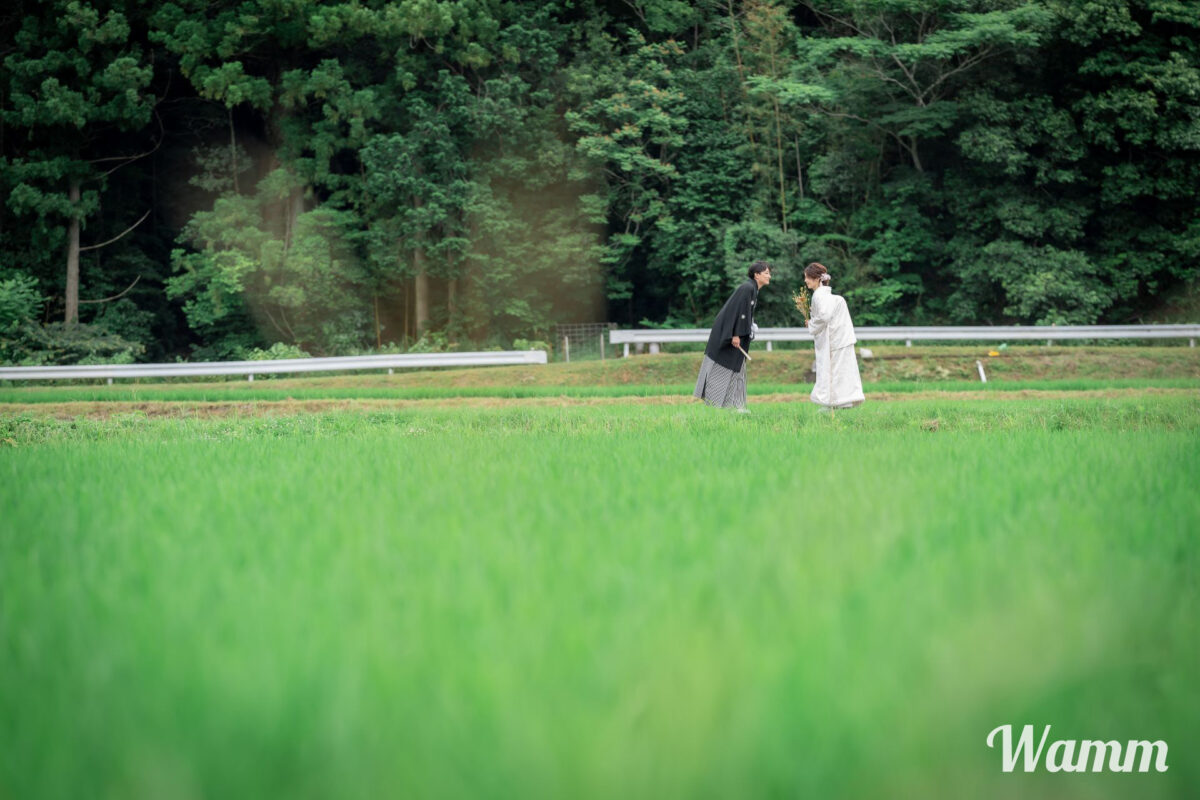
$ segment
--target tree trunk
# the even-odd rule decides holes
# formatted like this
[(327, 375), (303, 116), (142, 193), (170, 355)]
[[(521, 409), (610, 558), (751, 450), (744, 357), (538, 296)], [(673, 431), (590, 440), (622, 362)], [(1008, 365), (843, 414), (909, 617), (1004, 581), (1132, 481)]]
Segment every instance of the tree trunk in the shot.
[(300, 214), (305, 211), (304, 188), (297, 188), (292, 190), (286, 201), (285, 216), (285, 252), (290, 252), (293, 244)]
[[(262, 209), (262, 215), (268, 231), (283, 242), (285, 254), (291, 250), (298, 216), (306, 210), (305, 193), (307, 187), (303, 184), (291, 189), (285, 198), (265, 204)], [(268, 123), (268, 140), (271, 145), (271, 151), (266, 161), (263, 177), (281, 169), (285, 169), (290, 177), (296, 175), (289, 167), (285, 167), (276, 154), (282, 147), (283, 138), (277, 120)], [(232, 137), (231, 129), (231, 162), (236, 153), (236, 142)]]
[(795, 144), (797, 177), (799, 199), (802, 203), (804, 199), (804, 189), (802, 168), (800, 151), (798, 137), (794, 139)]
[(372, 303), (374, 315), (375, 333), (377, 351), (381, 350), (382, 346), (381, 341), (381, 328), (379, 316), (378, 299), (378, 295), (374, 294), (372, 296)]
[(429, 322), (429, 285), (428, 276), (425, 269), (425, 261), (423, 251), (418, 248), (414, 253), (414, 305), (415, 331), (417, 338), (424, 334)]
[(232, 116), (232, 107), (227, 109), (230, 137), (230, 165), (233, 189), (235, 194), (240, 194), (239, 180), (238, 177), (239, 171), (237, 157), (237, 146), (235, 129)]
[[(744, 68), (738, 36), (738, 24), (734, 8), (733, 0), (728, 0), (727, 5), (733, 46), (739, 79), (739, 86), (744, 99), (746, 95), (746, 81)], [(756, 145), (755, 135), (751, 124), (748, 120), (746, 128), (752, 148)]]
[(908, 148), (911, 154), (914, 166), (919, 173), (923, 173), (923, 166), (919, 157), (918, 144), (919, 144), (918, 140), (915, 136), (909, 138), (909, 146)]
[(410, 322), (409, 283), (406, 279), (402, 284), (402, 296), (401, 315), (402, 317), (401, 326), (402, 335), (405, 339), (411, 335)]
[(778, 179), (780, 198), (782, 229), (785, 233), (788, 229), (786, 193), (781, 124), (781, 114), (778, 99), (774, 97), (773, 101), (775, 118)]
[[(424, 246), (425, 236), (424, 232), (418, 232), (415, 237), (416, 243), (413, 253), (414, 281), (414, 303), (415, 333), (418, 338), (424, 334), (429, 322), (429, 284), (425, 261)], [(421, 197), (414, 197), (413, 202), (414, 208), (419, 210), (423, 205)]]
[(72, 179), (69, 188), (69, 198), (73, 207), (68, 226), (68, 238), (67, 269), (65, 299), (65, 323), (70, 326), (78, 322), (79, 294), (80, 221), (78, 215), (78, 209), (81, 197), (80, 184), (77, 179)]

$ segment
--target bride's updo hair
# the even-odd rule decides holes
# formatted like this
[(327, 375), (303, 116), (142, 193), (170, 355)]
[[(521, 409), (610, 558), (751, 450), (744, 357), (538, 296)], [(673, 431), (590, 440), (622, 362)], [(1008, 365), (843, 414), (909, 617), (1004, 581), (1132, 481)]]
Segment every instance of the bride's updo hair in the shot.
[(768, 262), (761, 260), (757, 260), (748, 268), (747, 277), (753, 279), (756, 274), (770, 270), (771, 266)]
[(812, 262), (804, 269), (804, 275), (809, 278), (818, 279), (822, 285), (830, 285), (831, 275), (825, 266), (816, 262)]

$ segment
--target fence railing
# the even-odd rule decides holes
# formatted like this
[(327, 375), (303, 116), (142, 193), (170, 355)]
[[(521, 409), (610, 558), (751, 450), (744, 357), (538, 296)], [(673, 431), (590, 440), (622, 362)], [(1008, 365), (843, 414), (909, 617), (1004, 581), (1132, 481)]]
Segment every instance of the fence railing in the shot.
[[(909, 346), (915, 341), (1003, 341), (1036, 340), (1051, 343), (1060, 340), (1157, 339), (1167, 338), (1188, 339), (1190, 346), (1195, 347), (1196, 339), (1200, 337), (1200, 324), (1143, 325), (1043, 326), (889, 327), (856, 327), (855, 332), (859, 341), (903, 341)], [(707, 342), (710, 329), (624, 329), (609, 331), (610, 344), (624, 344), (624, 356), (628, 357), (630, 344), (648, 346), (652, 354), (664, 343)], [(775, 341), (813, 341), (806, 328), (763, 328), (758, 330), (756, 341), (765, 342), (767, 351)]]
[(557, 359), (569, 362), (573, 360), (584, 360), (592, 358), (605, 359), (605, 334), (617, 327), (615, 323), (578, 323), (556, 325), (556, 344), (559, 349)]
[(544, 350), (402, 354), (223, 362), (189, 362), (154, 364), (47, 366), (23, 367), (0, 367), (0, 380), (97, 379), (162, 377), (246, 375), (252, 381), (255, 375), (385, 369), (435, 367), (452, 367), (547, 364), (547, 354)]

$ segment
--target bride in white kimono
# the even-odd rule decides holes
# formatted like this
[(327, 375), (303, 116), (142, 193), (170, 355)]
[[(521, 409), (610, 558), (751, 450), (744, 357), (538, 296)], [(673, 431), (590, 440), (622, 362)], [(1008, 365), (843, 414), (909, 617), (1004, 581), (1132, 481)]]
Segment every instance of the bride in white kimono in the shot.
[(808, 329), (815, 339), (815, 384), (811, 394), (812, 401), (827, 409), (856, 407), (864, 402), (864, 395), (854, 347), (856, 340), (853, 324), (844, 297), (833, 294), (830, 287), (830, 275), (824, 266), (814, 262), (804, 269), (805, 283), (812, 292)]

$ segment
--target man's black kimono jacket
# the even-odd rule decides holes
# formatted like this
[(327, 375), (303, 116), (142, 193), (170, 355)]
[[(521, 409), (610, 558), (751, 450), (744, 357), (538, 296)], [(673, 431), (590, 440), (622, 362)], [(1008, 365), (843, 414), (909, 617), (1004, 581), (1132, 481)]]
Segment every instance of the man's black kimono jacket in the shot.
[(749, 350), (751, 329), (758, 292), (758, 286), (755, 280), (751, 279), (742, 283), (731, 296), (717, 315), (704, 353), (718, 364), (736, 373), (741, 370), (745, 357), (731, 344), (732, 336), (740, 337), (742, 350)]

